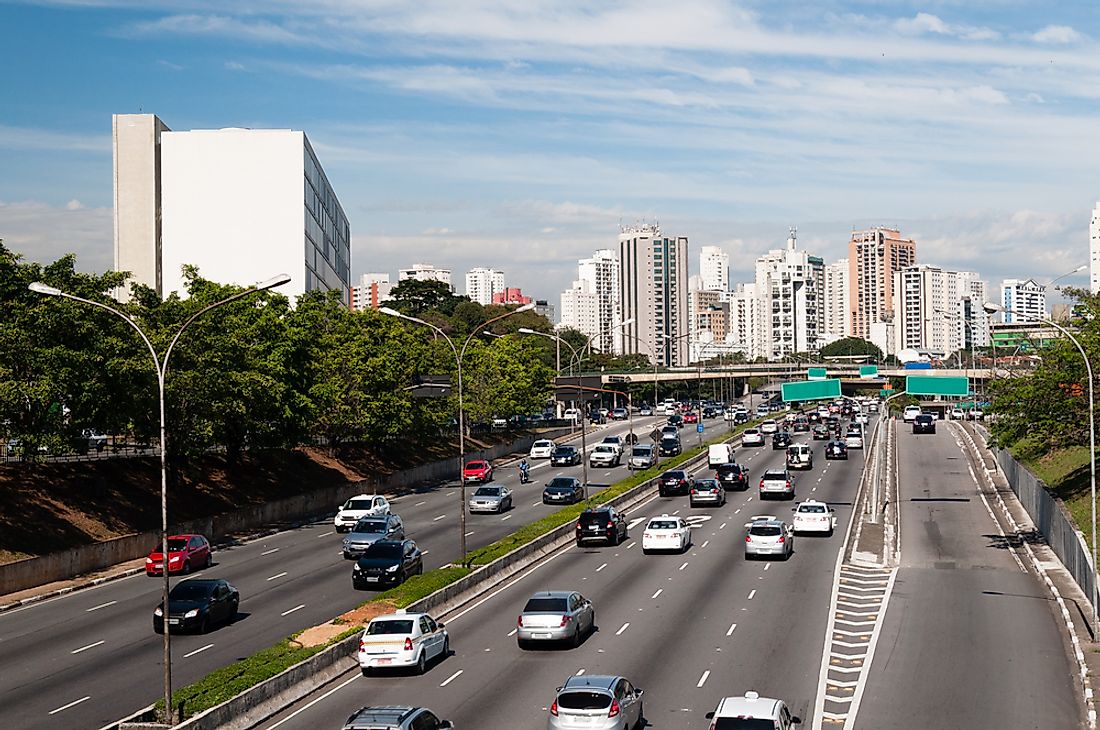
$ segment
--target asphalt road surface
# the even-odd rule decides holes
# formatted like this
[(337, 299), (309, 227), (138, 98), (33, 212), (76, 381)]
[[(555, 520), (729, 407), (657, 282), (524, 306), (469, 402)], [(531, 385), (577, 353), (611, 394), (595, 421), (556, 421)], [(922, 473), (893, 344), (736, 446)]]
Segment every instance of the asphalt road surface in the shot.
[[(138, 575), (0, 614), (0, 728), (54, 728), (58, 723), (77, 728), (97, 728), (154, 702), (162, 693), (162, 644), (152, 627), (152, 611), (160, 601), (161, 581)], [(373, 593), (353, 590), (350, 579), (352, 563), (341, 556), (342, 535), (334, 533), (331, 520), (327, 520), (215, 552), (215, 566), (196, 575), (226, 578), (240, 590), (242, 599), (236, 623), (202, 635), (173, 635), (173, 678), (176, 688), (194, 681), (214, 670), (266, 647), (300, 629), (326, 621), (368, 599)], [(393, 508), (405, 521), (407, 535), (425, 551), (425, 569), (433, 569), (459, 557), (457, 488), (434, 487), (394, 499)], [(496, 470), (495, 481), (513, 490), (515, 508), (503, 515), (468, 515), (466, 528), (469, 549), (492, 542), (556, 509), (541, 503), (541, 486), (557, 473), (581, 477), (581, 467), (553, 468), (544, 462), (534, 464), (531, 484), (520, 486), (515, 466)], [(629, 471), (624, 467), (588, 471), (593, 490), (627, 477)], [(617, 421), (587, 439), (588, 450), (605, 435), (626, 433), (629, 424)], [(663, 418), (634, 418), (635, 431), (642, 434)], [(706, 424), (710, 433), (726, 425), (713, 419)], [(685, 445), (695, 435), (684, 430)]]

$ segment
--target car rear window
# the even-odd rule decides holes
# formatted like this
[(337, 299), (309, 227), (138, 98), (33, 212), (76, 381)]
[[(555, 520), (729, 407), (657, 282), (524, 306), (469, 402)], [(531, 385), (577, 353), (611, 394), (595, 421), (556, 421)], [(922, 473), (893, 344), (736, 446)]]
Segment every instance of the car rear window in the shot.
[(779, 471), (767, 470), (763, 476), (763, 480), (786, 480), (787, 476), (785, 472)]
[(727, 464), (725, 465), (719, 465), (717, 468), (717, 472), (723, 474), (739, 474), (741, 471), (741, 466), (734, 464)]
[(536, 612), (567, 612), (567, 602), (565, 598), (554, 598), (545, 597), (541, 598), (530, 598), (524, 607), (523, 612), (527, 613)]
[(558, 490), (568, 490), (574, 488), (574, 482), (568, 478), (553, 478), (547, 485), (547, 489)]
[(395, 634), (402, 635), (411, 634), (413, 627), (413, 620), (375, 620), (370, 623), (366, 631), (367, 635), (384, 635)]
[(749, 529), (750, 534), (756, 536), (778, 536), (781, 534), (781, 530), (778, 526), (768, 525), (754, 525)]
[(677, 522), (673, 520), (652, 520), (647, 526), (648, 529), (659, 530), (669, 530), (678, 528)]
[(717, 481), (709, 479), (701, 480), (696, 482), (696, 488), (702, 490), (712, 489), (716, 489), (720, 486)]
[(474, 496), (499, 496), (499, 487), (480, 487), (475, 491)]
[(801, 505), (798, 511), (801, 513), (824, 513), (826, 510), (823, 505)]
[(200, 583), (192, 583), (184, 582), (176, 585), (171, 591), (169, 595), (169, 599), (182, 600), (197, 600), (205, 598), (213, 591), (214, 584)]
[(557, 702), (559, 709), (592, 710), (606, 709), (610, 707), (612, 699), (609, 694), (587, 691), (569, 691), (558, 695)]
[(716, 719), (712, 730), (773, 730), (777, 726), (774, 720), (762, 718), (720, 718)]
[(606, 512), (590, 512), (581, 514), (580, 519), (581, 524), (586, 525), (602, 523), (610, 521), (610, 513)]
[(571, 455), (575, 451), (574, 447), (568, 446), (560, 446), (555, 449), (554, 454), (557, 455)]

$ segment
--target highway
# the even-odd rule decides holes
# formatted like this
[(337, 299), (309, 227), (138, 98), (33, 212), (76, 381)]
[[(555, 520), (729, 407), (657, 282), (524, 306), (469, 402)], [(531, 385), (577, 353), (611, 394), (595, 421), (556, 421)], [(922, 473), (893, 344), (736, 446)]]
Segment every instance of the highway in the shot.
[[(97, 728), (154, 702), (161, 694), (162, 640), (152, 630), (152, 611), (160, 600), (161, 581), (137, 575), (0, 614), (0, 728), (54, 728), (59, 722), (71, 727)], [(368, 599), (373, 593), (352, 590), (350, 577), (352, 562), (343, 559), (340, 548), (343, 536), (335, 533), (329, 519), (215, 552), (215, 566), (196, 575), (226, 578), (240, 590), (242, 599), (237, 622), (204, 635), (173, 635), (173, 677), (176, 688), (196, 680), (213, 670), (270, 645), (300, 629), (326, 621)], [(405, 521), (407, 535), (424, 549), (427, 570), (458, 559), (458, 490), (437, 486), (396, 497), (392, 507)], [(545, 461), (534, 465), (531, 484), (520, 486), (515, 466), (496, 470), (495, 482), (513, 488), (515, 507), (504, 515), (467, 515), (468, 546), (472, 549), (492, 542), (556, 509), (540, 503), (543, 483), (558, 474), (581, 476), (581, 467), (551, 468)], [(589, 470), (589, 484), (605, 486), (630, 474), (624, 465), (614, 469)], [(629, 424), (617, 421), (587, 438), (589, 449), (605, 435), (626, 433)], [(650, 431), (657, 418), (635, 418), (636, 433)], [(707, 421), (708, 431), (726, 427), (719, 421)], [(695, 435), (684, 430), (685, 446)]]
[(898, 428), (901, 561), (857, 722), (859, 728), (1042, 728), (1046, 730), (1084, 727), (1079, 694), (1074, 691), (1073, 671), (1058, 628), (1057, 606), (1042, 584), (1018, 564), (998, 533), (953, 434), (956, 426), (940, 421), (936, 434), (914, 435), (908, 426)]
[[(789, 516), (792, 502), (759, 502), (755, 485), (764, 468), (781, 464), (785, 452), (766, 447), (738, 449), (737, 460), (751, 467), (750, 490), (731, 493), (725, 507), (689, 509), (687, 497), (655, 498), (629, 513), (631, 537), (618, 547), (568, 547), (500, 588), (485, 600), (445, 617), (454, 654), (421, 676), (363, 676), (355, 669), (259, 727), (279, 730), (338, 728), (354, 710), (366, 704), (424, 704), (462, 728), (497, 730), (544, 727), (555, 689), (571, 674), (620, 673), (645, 690), (644, 705), (649, 728), (707, 728), (705, 716), (723, 695), (755, 689), (765, 695), (785, 698), (802, 717), (812, 710), (835, 562), (850, 518), (863, 458), (856, 450), (849, 461), (825, 461), (818, 440), (813, 470), (796, 475), (798, 499), (823, 498), (836, 506), (839, 528), (832, 537), (797, 536), (794, 556), (787, 562), (744, 561), (744, 522), (756, 513)], [(532, 591), (575, 588), (595, 602), (599, 630), (577, 649), (519, 651), (513, 635), (516, 617)], [(645, 518), (668, 512), (690, 517), (695, 522), (694, 545), (684, 554), (642, 555), (640, 541)]]

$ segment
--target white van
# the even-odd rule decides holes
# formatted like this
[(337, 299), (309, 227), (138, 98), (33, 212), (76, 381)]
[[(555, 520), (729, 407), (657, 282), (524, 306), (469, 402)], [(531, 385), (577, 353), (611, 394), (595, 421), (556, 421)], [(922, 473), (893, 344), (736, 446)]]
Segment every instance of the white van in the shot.
[(722, 464), (732, 463), (734, 461), (733, 454), (733, 447), (729, 444), (717, 444), (709, 446), (708, 452), (708, 464), (712, 468)]
[(795, 444), (788, 447), (786, 454), (786, 460), (788, 469), (812, 469), (813, 465), (813, 451), (810, 446), (803, 444)]

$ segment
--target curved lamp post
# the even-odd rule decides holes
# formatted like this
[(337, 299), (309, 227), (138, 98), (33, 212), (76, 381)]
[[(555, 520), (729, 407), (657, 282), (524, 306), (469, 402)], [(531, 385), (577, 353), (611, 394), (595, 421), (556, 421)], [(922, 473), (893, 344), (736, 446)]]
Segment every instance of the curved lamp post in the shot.
[(491, 324), (518, 313), (533, 310), (536, 304), (529, 303), (487, 320), (474, 328), (459, 350), (452, 339), (440, 328), (422, 319), (405, 314), (388, 307), (379, 307), (378, 312), (421, 325), (431, 329), (445, 340), (451, 348), (456, 360), (458, 402), (459, 458), (460, 534), (460, 561), (464, 561), (467, 551), (465, 524), (466, 526), (466, 516), (465, 479), (464, 475), (465, 463), (465, 432), (462, 363), (468, 347), (472, 340), (480, 334)]
[(1088, 355), (1076, 337), (1067, 329), (1048, 318), (1029, 316), (1002, 306), (986, 302), (984, 308), (987, 313), (1003, 312), (1008, 313), (1053, 327), (1059, 331), (1072, 341), (1083, 358), (1086, 369), (1088, 381), (1090, 479), (1092, 580), (1093, 588), (1091, 598), (1094, 610), (1093, 623), (1093, 631), (1094, 641), (1100, 634), (1100, 617), (1096, 614), (1100, 608), (1100, 595), (1097, 584), (1097, 545), (1096, 541), (1097, 529), (1096, 500), (1096, 458), (1093, 370)]
[(183, 333), (196, 319), (213, 309), (243, 298), (253, 293), (282, 285), (290, 281), (290, 276), (282, 274), (229, 297), (206, 306), (188, 318), (175, 334), (163, 356), (159, 356), (150, 339), (134, 319), (115, 308), (104, 303), (73, 295), (41, 282), (33, 282), (27, 287), (32, 291), (40, 294), (67, 299), (103, 309), (121, 318), (138, 334), (149, 350), (157, 374), (160, 431), (159, 436), (161, 476), (161, 543), (163, 580), (162, 591), (163, 649), (163, 686), (166, 716), (170, 725), (174, 720), (174, 711), (172, 707), (171, 648), (169, 625), (168, 596), (170, 587), (169, 570), (167, 496), (165, 391), (165, 380), (169, 359), (173, 349)]

